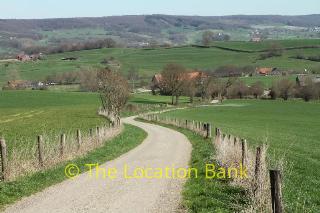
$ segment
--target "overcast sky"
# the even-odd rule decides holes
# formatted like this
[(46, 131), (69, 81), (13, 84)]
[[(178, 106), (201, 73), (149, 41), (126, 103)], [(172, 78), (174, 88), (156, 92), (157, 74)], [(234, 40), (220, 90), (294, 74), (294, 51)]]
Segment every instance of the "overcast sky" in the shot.
[(294, 15), (315, 14), (320, 13), (320, 0), (111, 0), (24, 0), (0, 0), (0, 18), (50, 18), (73, 17), (94, 17), (118, 15), (151, 14), (187, 15), (195, 15), (212, 16), (223, 15), (246, 14), (255, 14), (259, 15), (266, 14), (289, 15)]

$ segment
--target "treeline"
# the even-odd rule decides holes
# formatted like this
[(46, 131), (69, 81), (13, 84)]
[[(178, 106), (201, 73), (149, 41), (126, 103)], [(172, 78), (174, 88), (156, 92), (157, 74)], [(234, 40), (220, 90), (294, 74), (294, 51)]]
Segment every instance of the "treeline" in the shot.
[(320, 55), (308, 56), (303, 55), (303, 54), (300, 53), (298, 54), (294, 57), (292, 58), (307, 60), (311, 61), (320, 62)]
[(248, 86), (244, 81), (236, 77), (229, 78), (226, 80), (207, 73), (199, 72), (188, 72), (182, 65), (176, 64), (167, 64), (161, 73), (161, 77), (158, 79), (159, 83), (154, 84), (152, 89), (155, 94), (158, 89), (161, 95), (172, 95), (172, 104), (178, 104), (180, 96), (186, 96), (190, 97), (190, 102), (193, 102), (194, 97), (201, 97), (202, 101), (209, 101), (213, 99), (217, 99), (221, 101), (226, 98), (231, 99), (255, 98), (272, 99), (282, 98), (282, 99), (287, 100), (290, 98), (301, 98), (307, 101), (320, 98), (320, 82), (318, 83), (313, 79), (308, 77), (299, 84), (285, 77), (278, 80), (274, 81), (270, 89), (265, 89), (265, 85), (260, 80)]
[(32, 45), (24, 46), (23, 44), (17, 43), (15, 44), (16, 48), (20, 49), (27, 54), (34, 54), (43, 53), (48, 54), (59, 53), (76, 51), (87, 50), (95, 49), (108, 48), (113, 48), (117, 46), (117, 45), (116, 41), (111, 38), (108, 38), (104, 39), (99, 39), (80, 42), (81, 41), (75, 42), (64, 42), (56, 46), (50, 47), (46, 46)]

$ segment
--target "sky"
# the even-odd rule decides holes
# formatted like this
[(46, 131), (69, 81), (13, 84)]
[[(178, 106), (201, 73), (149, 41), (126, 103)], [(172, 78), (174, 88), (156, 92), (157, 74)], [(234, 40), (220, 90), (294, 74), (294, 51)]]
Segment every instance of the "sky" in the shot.
[(268, 14), (279, 15), (295, 15), (320, 14), (320, 0), (229, 0), (111, 0), (23, 0), (0, 0), (0, 19), (5, 19), (12, 18), (19, 19), (24, 18), (28, 19), (37, 18), (53, 18), (76, 17), (96, 17), (118, 15), (164, 14), (173, 15), (194, 15), (209, 16), (232, 15), (244, 14), (247, 15), (264, 15)]

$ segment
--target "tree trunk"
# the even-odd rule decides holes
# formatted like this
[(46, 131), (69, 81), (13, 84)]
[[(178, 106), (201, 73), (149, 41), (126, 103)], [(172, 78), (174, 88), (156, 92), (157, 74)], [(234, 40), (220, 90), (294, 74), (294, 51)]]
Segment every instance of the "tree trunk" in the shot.
[(192, 96), (194, 95), (190, 96), (190, 103), (193, 103), (194, 101), (194, 97)]
[(176, 105), (180, 104), (179, 103), (179, 96), (176, 96), (175, 106)]
[(171, 103), (173, 106), (174, 102), (174, 95), (172, 95), (172, 99)]

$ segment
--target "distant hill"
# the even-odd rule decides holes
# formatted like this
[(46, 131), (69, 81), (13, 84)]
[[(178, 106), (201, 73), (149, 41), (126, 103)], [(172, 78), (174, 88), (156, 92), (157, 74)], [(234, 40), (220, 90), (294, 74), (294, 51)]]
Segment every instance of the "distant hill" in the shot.
[(258, 32), (269, 39), (314, 38), (320, 38), (320, 15), (289, 16), (267, 15), (256, 15), (214, 16), (210, 17), (196, 16), (143, 15), (133, 15), (131, 16), (116, 16), (96, 18), (74, 18), (52, 19), (20, 20), (8, 20), (0, 19), (0, 55), (7, 54), (13, 54), (33, 45), (50, 46), (58, 45), (62, 43), (80, 42), (90, 40), (110, 38), (114, 39), (123, 45), (132, 46), (143, 46), (152, 43), (177, 45), (195, 43), (200, 43), (202, 32), (206, 30), (211, 30), (218, 34), (226, 34), (233, 40), (250, 40), (251, 33)]

